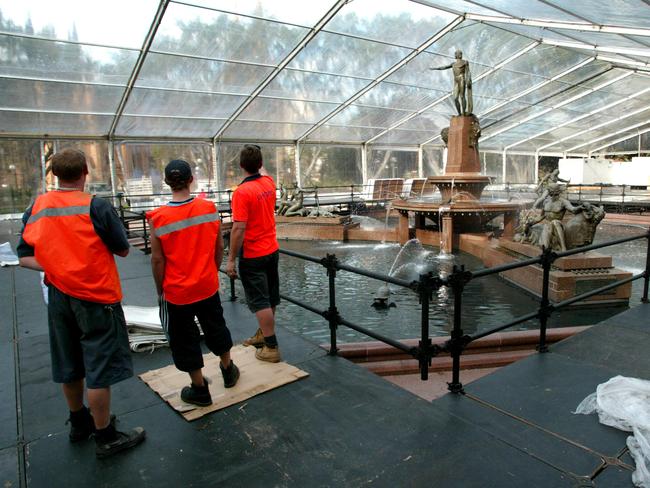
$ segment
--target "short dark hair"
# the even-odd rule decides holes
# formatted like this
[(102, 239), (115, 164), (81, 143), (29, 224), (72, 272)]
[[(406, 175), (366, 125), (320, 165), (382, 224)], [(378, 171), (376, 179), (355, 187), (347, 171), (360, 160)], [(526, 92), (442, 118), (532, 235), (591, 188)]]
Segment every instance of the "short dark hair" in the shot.
[(51, 168), (53, 174), (63, 181), (77, 181), (83, 174), (87, 173), (87, 164), (85, 154), (81, 151), (76, 149), (68, 148), (54, 154), (52, 158)]
[(240, 166), (247, 172), (252, 174), (257, 173), (262, 166), (263, 160), (260, 146), (251, 144), (245, 144), (240, 153)]
[(180, 159), (176, 159), (169, 162), (165, 168), (164, 172), (165, 176), (165, 182), (170, 186), (173, 191), (179, 191), (187, 188), (192, 180), (192, 174), (190, 165), (185, 161)]

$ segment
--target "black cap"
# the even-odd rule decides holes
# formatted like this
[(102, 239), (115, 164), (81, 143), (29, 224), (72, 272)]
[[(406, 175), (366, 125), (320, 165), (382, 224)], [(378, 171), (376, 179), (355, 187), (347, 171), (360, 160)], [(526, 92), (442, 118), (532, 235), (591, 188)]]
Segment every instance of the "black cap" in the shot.
[(185, 161), (180, 159), (176, 159), (169, 162), (165, 168), (165, 178), (171, 180), (184, 181), (189, 180), (192, 175), (191, 168), (189, 164)]

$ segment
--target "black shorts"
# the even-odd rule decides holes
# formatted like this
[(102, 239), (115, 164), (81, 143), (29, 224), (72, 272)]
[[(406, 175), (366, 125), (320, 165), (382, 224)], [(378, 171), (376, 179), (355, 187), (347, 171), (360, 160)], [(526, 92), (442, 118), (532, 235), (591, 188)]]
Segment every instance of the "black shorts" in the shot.
[(133, 375), (132, 360), (129, 348), (128, 334), (121, 303), (104, 304), (82, 300), (69, 296), (50, 284), (48, 292), (48, 319), (53, 380), (58, 383), (69, 383), (85, 378), (87, 387), (92, 389), (108, 387)]
[(280, 302), (278, 265), (279, 259), (279, 250), (268, 255), (254, 258), (239, 258), (239, 273), (244, 289), (248, 306), (250, 310), (254, 313), (264, 309), (277, 306)]
[(174, 363), (179, 370), (188, 372), (204, 368), (203, 355), (200, 345), (200, 332), (194, 318), (198, 319), (204, 334), (206, 345), (210, 351), (219, 356), (229, 351), (233, 344), (230, 332), (226, 325), (218, 291), (213, 296), (195, 303), (183, 305), (175, 305), (162, 299), (160, 305), (160, 316), (162, 325), (168, 337)]

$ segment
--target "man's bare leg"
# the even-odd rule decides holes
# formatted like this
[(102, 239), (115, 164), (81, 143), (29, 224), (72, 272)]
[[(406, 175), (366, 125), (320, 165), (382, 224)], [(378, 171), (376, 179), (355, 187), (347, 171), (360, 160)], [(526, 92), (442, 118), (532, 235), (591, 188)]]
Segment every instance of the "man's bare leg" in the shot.
[(257, 311), (255, 314), (262, 332), (265, 337), (271, 336), (275, 334), (274, 325), (275, 327), (274, 318), (274, 308), (267, 308)]
[(192, 384), (195, 386), (204, 386), (204, 379), (202, 371), (202, 369), (198, 369), (190, 372), (189, 373), (191, 380)]
[(62, 388), (68, 407), (71, 412), (76, 412), (82, 409), (84, 405), (83, 403), (84, 393), (84, 381), (85, 380), (81, 379), (70, 383), (66, 383), (62, 384)]
[(88, 401), (91, 412), (92, 413), (96, 429), (104, 429), (109, 425), (110, 419), (110, 405), (111, 395), (110, 388), (102, 388), (92, 389), (88, 388)]

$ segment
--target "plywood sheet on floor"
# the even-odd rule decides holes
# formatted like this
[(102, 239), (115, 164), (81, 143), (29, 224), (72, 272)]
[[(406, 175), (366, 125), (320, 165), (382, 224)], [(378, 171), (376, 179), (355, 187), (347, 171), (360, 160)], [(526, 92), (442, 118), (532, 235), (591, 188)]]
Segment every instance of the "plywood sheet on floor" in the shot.
[(259, 394), (308, 376), (306, 372), (284, 362), (276, 363), (270, 363), (259, 361), (255, 356), (255, 348), (238, 345), (231, 349), (231, 358), (240, 370), (241, 376), (236, 386), (229, 389), (224, 388), (219, 365), (219, 358), (212, 354), (204, 354), (204, 375), (211, 381), (210, 387), (213, 403), (207, 407), (197, 407), (183, 402), (180, 398), (180, 390), (189, 384), (189, 378), (187, 374), (176, 369), (174, 365), (168, 366), (141, 374), (140, 378), (173, 408), (182, 414), (186, 420), (191, 421), (199, 418), (211, 412), (225, 408)]

